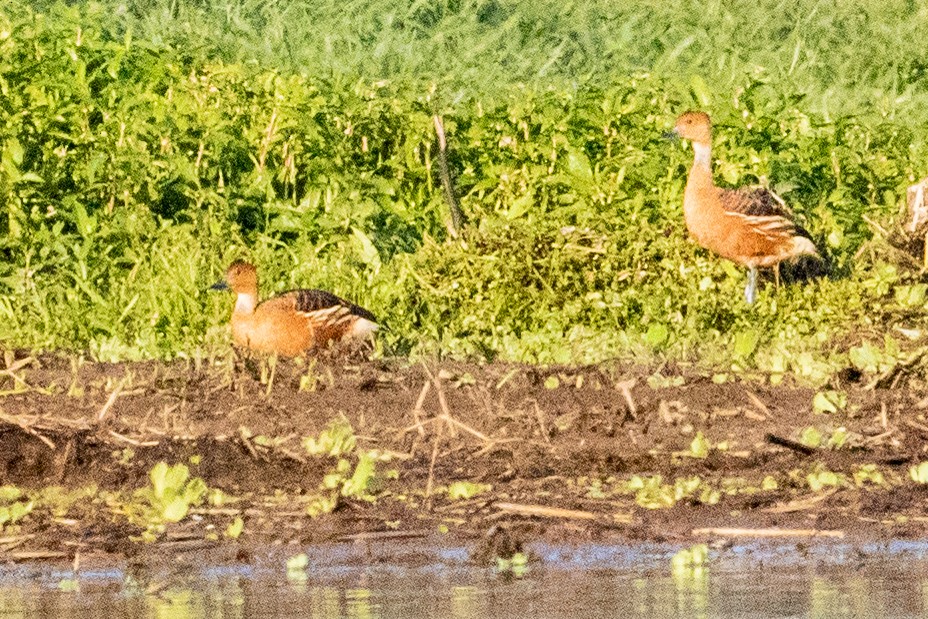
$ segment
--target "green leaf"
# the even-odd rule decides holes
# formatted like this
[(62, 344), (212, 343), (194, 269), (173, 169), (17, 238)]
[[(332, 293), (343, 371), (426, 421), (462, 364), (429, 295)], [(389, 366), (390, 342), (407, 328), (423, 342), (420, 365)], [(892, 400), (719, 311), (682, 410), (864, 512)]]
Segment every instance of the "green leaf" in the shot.
[(895, 301), (904, 308), (915, 308), (923, 306), (926, 301), (926, 293), (928, 293), (928, 284), (920, 283), (919, 284), (895, 286), (894, 291)]
[(828, 441), (827, 446), (832, 449), (839, 449), (845, 445), (849, 435), (847, 429), (842, 426), (833, 431)]
[(836, 413), (844, 409), (847, 403), (847, 395), (841, 392), (833, 390), (819, 392), (814, 396), (812, 404), (813, 410), (817, 413)]
[(701, 107), (705, 108), (710, 106), (712, 102), (712, 91), (708, 86), (704, 79), (699, 75), (695, 74), (690, 77), (690, 88)]
[(865, 464), (867, 465), (862, 465), (852, 474), (856, 485), (860, 486), (865, 483), (869, 483), (880, 486), (884, 485), (886, 482), (885, 476), (880, 472), (875, 464)]
[(803, 430), (800, 437), (800, 441), (802, 444), (812, 448), (817, 448), (821, 446), (823, 439), (822, 433), (818, 429), (813, 426), (809, 426)]
[(309, 455), (325, 455), (333, 457), (338, 457), (353, 452), (356, 446), (356, 439), (351, 423), (341, 414), (340, 416), (330, 421), (326, 429), (321, 432), (318, 438), (308, 437), (304, 438), (302, 442), (304, 448)]
[(733, 354), (738, 359), (747, 359), (754, 353), (760, 340), (760, 333), (755, 330), (748, 330), (736, 333), (734, 339)]
[(190, 504), (182, 497), (176, 497), (164, 505), (161, 515), (166, 522), (179, 522), (185, 518), (189, 510)]
[(701, 431), (699, 431), (691, 442), (689, 450), (692, 457), (697, 458), (706, 458), (709, 454), (711, 447), (710, 441), (705, 437)]
[(164, 478), (165, 492), (171, 492), (180, 493), (189, 477), (189, 468), (184, 464), (180, 463), (167, 468)]
[(353, 236), (359, 248), (359, 254), (362, 261), (376, 271), (380, 269), (381, 265), (381, 260), (378, 252), (375, 246), (368, 236), (363, 231), (356, 227), (352, 227)]
[(19, 169), (23, 162), (25, 150), (19, 141), (14, 137), (6, 137), (3, 151), (0, 157), (0, 164), (5, 172), (9, 175), (12, 181), (15, 182), (20, 178)]
[(477, 495), (492, 489), (491, 485), (466, 481), (455, 481), (448, 485), (447, 495), (450, 500), (463, 500), (472, 498)]
[(928, 462), (922, 462), (909, 468), (909, 474), (912, 480), (920, 484), (928, 484)]
[(869, 342), (864, 342), (860, 346), (850, 347), (849, 356), (852, 364), (858, 369), (864, 372), (872, 373), (878, 371), (884, 356), (882, 351)]
[(520, 218), (528, 212), (534, 204), (534, 196), (529, 193), (521, 196), (513, 200), (505, 214), (506, 218), (512, 220)]
[(660, 323), (656, 323), (651, 325), (645, 335), (645, 341), (651, 346), (655, 348), (659, 347), (667, 341), (669, 337), (669, 331), (666, 325)]
[(160, 498), (164, 497), (167, 486), (167, 480), (168, 466), (166, 462), (160, 461), (149, 471), (149, 476), (153, 489), (153, 493), (156, 498)]
[(97, 230), (97, 221), (95, 217), (89, 215), (81, 202), (74, 200), (71, 204), (71, 209), (74, 216), (75, 224), (80, 235), (86, 238), (92, 237)]
[(199, 477), (193, 477), (183, 488), (182, 498), (191, 505), (197, 505), (201, 503), (209, 490), (205, 481)]
[(338, 499), (337, 495), (331, 495), (329, 496), (318, 497), (308, 504), (306, 510), (308, 516), (314, 518), (324, 514), (332, 513), (338, 505)]
[(341, 495), (345, 497), (352, 497), (365, 498), (371, 484), (375, 477), (376, 469), (376, 456), (371, 452), (365, 452), (360, 454), (353, 474), (351, 478), (345, 481), (341, 490)]
[(568, 172), (572, 175), (590, 182), (593, 180), (593, 171), (589, 159), (584, 152), (576, 148), (570, 147), (568, 150), (566, 159)]
[(224, 532), (225, 537), (232, 539), (238, 539), (243, 531), (244, 525), (244, 521), (240, 516), (236, 516), (234, 520), (228, 525)]
[(7, 503), (15, 501), (22, 496), (22, 491), (14, 486), (7, 485), (3, 486), (0, 486), (0, 503)]
[(842, 481), (842, 477), (838, 474), (831, 471), (824, 470), (818, 472), (807, 474), (807, 483), (812, 491), (817, 492), (827, 487), (835, 487), (841, 485)]

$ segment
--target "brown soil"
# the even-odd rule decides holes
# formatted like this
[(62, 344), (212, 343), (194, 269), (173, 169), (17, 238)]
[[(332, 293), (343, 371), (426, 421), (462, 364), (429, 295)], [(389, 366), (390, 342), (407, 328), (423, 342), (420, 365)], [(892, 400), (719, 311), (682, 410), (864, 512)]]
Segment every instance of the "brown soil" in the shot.
[[(37, 509), (15, 526), (0, 529), (0, 558), (73, 557), (75, 553), (105, 552), (120, 555), (218, 547), (244, 555), (267, 545), (433, 534), (446, 527), (452, 535), (482, 540), (485, 555), (504, 554), (526, 540), (706, 540), (693, 529), (714, 527), (838, 530), (853, 539), (927, 537), (928, 491), (908, 479), (908, 468), (928, 457), (928, 425), (920, 392), (843, 386), (849, 400), (845, 412), (827, 415), (812, 412), (813, 389), (736, 381), (717, 384), (708, 377), (662, 369), (661, 376), (680, 376), (682, 385), (658, 387), (653, 368), (610, 365), (577, 369), (447, 363), (411, 364), (401, 361), (367, 361), (354, 364), (280, 362), (271, 390), (260, 381), (257, 363), (77, 364), (65, 358), (18, 359), (9, 355), (0, 385), (0, 485), (14, 485), (29, 492), (50, 486), (130, 492), (148, 484), (148, 472), (156, 462), (189, 463), (192, 473), (239, 500), (219, 508), (204, 506), (149, 544), (131, 540), (142, 531), (97, 494), (60, 512)], [(345, 499), (334, 513), (311, 519), (304, 510), (334, 461), (306, 455), (301, 438), (316, 435), (340, 412), (353, 423), (361, 447), (393, 455), (386, 467), (399, 471), (376, 502)], [(742, 491), (722, 494), (717, 504), (703, 504), (699, 496), (684, 498), (668, 509), (646, 509), (618, 486), (633, 475), (662, 477), (665, 482), (696, 475), (717, 490), (739, 483)], [(848, 483), (834, 491), (813, 492), (804, 481), (808, 473), (822, 468), (851, 477), (864, 464), (876, 464), (888, 481), (883, 485)], [(848, 428), (850, 439), (842, 449), (802, 450), (791, 444), (807, 426), (817, 426), (827, 437), (838, 425)], [(452, 501), (442, 487), (460, 479), (492, 485), (492, 489), (469, 499)], [(690, 443), (699, 431), (717, 448), (704, 458), (689, 456)], [(244, 534), (234, 542), (221, 534), (236, 515), (245, 519)], [(778, 480), (777, 490), (758, 490), (766, 475)]]

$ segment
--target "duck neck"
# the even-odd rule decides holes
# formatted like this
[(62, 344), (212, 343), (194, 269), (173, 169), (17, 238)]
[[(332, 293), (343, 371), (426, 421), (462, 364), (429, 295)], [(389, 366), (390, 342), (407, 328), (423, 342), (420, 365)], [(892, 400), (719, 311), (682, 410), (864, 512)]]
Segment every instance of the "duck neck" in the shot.
[(254, 292), (238, 292), (237, 295), (234, 311), (235, 314), (250, 314), (254, 313), (257, 303), (257, 294)]
[(693, 142), (694, 158), (694, 162), (691, 171), (691, 177), (695, 176), (698, 178), (707, 178), (711, 181), (711, 144), (702, 142)]

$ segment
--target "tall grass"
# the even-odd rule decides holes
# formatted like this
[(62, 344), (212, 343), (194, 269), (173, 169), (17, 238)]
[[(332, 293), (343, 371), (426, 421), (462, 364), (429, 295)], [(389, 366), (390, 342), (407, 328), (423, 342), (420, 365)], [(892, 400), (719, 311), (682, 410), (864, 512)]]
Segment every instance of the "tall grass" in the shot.
[[(106, 1), (97, 3), (73, 2), (69, 17), (118, 42), (128, 34), (152, 46), (173, 48), (186, 63), (206, 58), (320, 77), (344, 74), (352, 79), (405, 81), (420, 92), (431, 83), (440, 85), (449, 97), (485, 97), (518, 83), (564, 86), (605, 82), (631, 71), (647, 71), (667, 78), (686, 93), (694, 76), (707, 85), (707, 91), (726, 101), (749, 74), (776, 83), (780, 92), (803, 96), (805, 109), (830, 118), (859, 113), (881, 114), (913, 123), (925, 121), (928, 61), (928, 7), (914, 0), (889, 0), (877, 3), (825, 0), (683, 0), (678, 2), (590, 0), (444, 0), (401, 3), (390, 0), (243, 0), (184, 2), (178, 0)], [(32, 2), (58, 22), (64, 12), (56, 2)]]
[[(9, 346), (88, 349), (103, 359), (188, 355), (223, 344), (229, 299), (204, 293), (228, 261), (246, 256), (259, 263), (266, 293), (301, 285), (323, 286), (369, 307), (392, 328), (383, 340), (389, 353), (473, 355), (539, 362), (586, 362), (612, 357), (662, 357), (820, 377), (855, 358), (901, 354), (898, 326), (911, 336), (928, 309), (921, 276), (889, 264), (879, 244), (871, 241), (876, 225), (891, 223), (907, 184), (925, 172), (925, 87), (921, 75), (926, 10), (911, 3), (792, 2), (465, 2), (152, 2), (47, 4), (36, 9), (17, 0), (0, 11), (0, 252), (0, 338)], [(716, 120), (720, 183), (767, 182), (784, 194), (835, 265), (835, 278), (764, 292), (757, 308), (745, 308), (739, 294), (744, 274), (686, 242), (679, 209), (690, 152), (658, 138), (678, 110), (692, 106), (707, 108)], [(451, 167), (469, 224), (463, 240), (445, 236), (446, 208), (437, 174), (432, 116), (441, 112), (451, 141)]]

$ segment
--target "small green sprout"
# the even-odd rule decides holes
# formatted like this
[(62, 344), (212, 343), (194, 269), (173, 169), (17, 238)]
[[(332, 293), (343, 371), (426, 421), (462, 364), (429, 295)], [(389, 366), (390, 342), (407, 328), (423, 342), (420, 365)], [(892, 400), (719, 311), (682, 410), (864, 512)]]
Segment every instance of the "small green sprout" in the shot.
[(910, 478), (917, 483), (922, 484), (928, 484), (928, 461), (911, 466), (909, 472)]
[(861, 486), (868, 483), (882, 487), (886, 482), (885, 477), (875, 464), (866, 464), (861, 466), (853, 472), (853, 478), (856, 486)]
[(224, 532), (224, 536), (231, 539), (238, 539), (242, 533), (244, 528), (244, 521), (240, 516), (236, 516), (234, 520), (228, 525)]
[(814, 493), (828, 487), (837, 487), (844, 484), (844, 477), (837, 473), (826, 470), (822, 470), (807, 474), (806, 480), (810, 488)]
[(34, 502), (17, 501), (4, 505), (0, 505), (0, 530), (9, 525), (15, 525), (32, 511), (34, 507)]
[(491, 490), (492, 486), (488, 484), (476, 483), (465, 481), (456, 481), (449, 484), (447, 492), (448, 498), (453, 501), (458, 500), (464, 500), (472, 498), (477, 495)]
[(807, 447), (816, 448), (821, 446), (823, 439), (822, 432), (812, 425), (803, 430), (800, 436), (800, 442)]
[(827, 443), (827, 447), (831, 449), (841, 449), (846, 443), (849, 437), (849, 433), (845, 427), (841, 426), (833, 431)]
[(711, 448), (711, 442), (705, 437), (701, 431), (698, 431), (690, 444), (689, 455), (694, 458), (703, 459), (709, 456)]
[(814, 396), (812, 404), (814, 412), (822, 414), (829, 413), (836, 413), (845, 409), (847, 402), (847, 394), (834, 390), (820, 391)]
[(352, 425), (344, 416), (340, 415), (329, 423), (326, 429), (321, 432), (318, 438), (308, 437), (303, 439), (303, 446), (309, 455), (339, 457), (354, 451), (356, 446), (356, 439)]
[(207, 484), (199, 477), (190, 477), (188, 467), (182, 464), (171, 466), (162, 461), (155, 465), (149, 472), (150, 486), (135, 491), (134, 496), (142, 504), (129, 504), (122, 507), (131, 520), (145, 526), (142, 538), (146, 541), (154, 541), (160, 533), (164, 532), (166, 524), (179, 522), (187, 516), (191, 507), (202, 504), (208, 492)]

